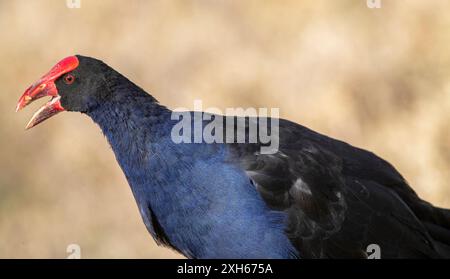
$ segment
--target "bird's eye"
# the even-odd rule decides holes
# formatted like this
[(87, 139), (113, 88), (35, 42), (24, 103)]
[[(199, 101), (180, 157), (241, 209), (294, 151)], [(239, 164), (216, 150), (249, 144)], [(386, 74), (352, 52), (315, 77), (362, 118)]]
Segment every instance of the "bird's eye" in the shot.
[(64, 76), (64, 82), (69, 85), (73, 83), (75, 79), (75, 77), (73, 75), (69, 74), (68, 74)]

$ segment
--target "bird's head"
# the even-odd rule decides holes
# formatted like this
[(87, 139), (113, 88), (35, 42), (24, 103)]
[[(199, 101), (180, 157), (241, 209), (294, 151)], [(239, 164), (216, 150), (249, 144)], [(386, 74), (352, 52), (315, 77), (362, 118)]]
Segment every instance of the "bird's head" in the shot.
[(19, 99), (16, 109), (18, 111), (37, 99), (47, 96), (51, 97), (51, 100), (41, 107), (33, 116), (27, 124), (26, 129), (31, 128), (62, 111), (72, 111), (87, 112), (103, 101), (108, 91), (106, 82), (103, 75), (105, 64), (98, 60), (91, 58), (77, 55), (67, 57), (58, 62), (50, 71), (29, 87)]

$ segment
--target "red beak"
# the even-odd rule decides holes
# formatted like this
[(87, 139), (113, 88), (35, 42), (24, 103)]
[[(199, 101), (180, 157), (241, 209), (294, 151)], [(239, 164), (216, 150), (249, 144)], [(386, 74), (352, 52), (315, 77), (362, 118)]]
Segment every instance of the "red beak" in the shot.
[(70, 56), (60, 61), (45, 75), (26, 90), (19, 100), (16, 109), (18, 111), (34, 101), (45, 96), (50, 96), (53, 98), (38, 110), (29, 121), (26, 127), (28, 129), (33, 127), (54, 115), (64, 110), (60, 102), (60, 98), (54, 81), (64, 74), (73, 70), (78, 66), (79, 62), (76, 56)]

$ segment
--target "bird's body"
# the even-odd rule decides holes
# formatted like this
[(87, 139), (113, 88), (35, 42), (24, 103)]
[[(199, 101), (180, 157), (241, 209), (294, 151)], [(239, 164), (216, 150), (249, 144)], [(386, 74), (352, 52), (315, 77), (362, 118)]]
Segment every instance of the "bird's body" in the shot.
[[(269, 210), (243, 170), (236, 165), (226, 161), (230, 151), (222, 144), (176, 144), (171, 139), (171, 128), (177, 123), (171, 119), (171, 111), (160, 105), (146, 93), (137, 88), (119, 86), (111, 103), (105, 103), (88, 114), (101, 128), (113, 148), (115, 155), (129, 182), (145, 224), (155, 239), (160, 243), (169, 245), (189, 257), (200, 258), (282, 258), (295, 256), (295, 250), (284, 233), (283, 214)], [(124, 82), (130, 82), (117, 77)]]
[[(77, 55), (82, 65), (96, 68), (90, 74), (101, 75), (100, 82), (94, 86), (96, 97), (81, 97), (82, 101), (73, 101), (60, 82), (59, 87), (62, 107), (85, 113), (98, 124), (107, 138), (130, 185), (146, 227), (158, 243), (169, 246), (190, 258), (366, 258), (369, 244), (378, 244), (383, 258), (431, 258), (450, 257), (450, 214), (448, 210), (437, 208), (419, 198), (403, 178), (390, 164), (369, 152), (317, 133), (293, 122), (279, 120), (279, 150), (272, 154), (260, 153), (261, 143), (175, 143), (171, 137), (171, 131), (177, 122), (171, 118), (172, 111), (161, 105), (150, 95), (101, 61)], [(259, 118), (246, 118), (244, 122), (246, 126)], [(235, 121), (232, 116), (224, 121)], [(224, 129), (224, 136), (230, 131)]]

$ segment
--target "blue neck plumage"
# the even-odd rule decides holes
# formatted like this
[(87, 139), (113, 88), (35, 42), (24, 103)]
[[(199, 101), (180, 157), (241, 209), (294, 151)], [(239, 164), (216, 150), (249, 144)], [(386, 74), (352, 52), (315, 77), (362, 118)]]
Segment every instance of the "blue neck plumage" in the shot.
[(139, 194), (141, 183), (133, 183), (136, 178), (143, 175), (149, 175), (145, 168), (149, 161), (151, 156), (155, 153), (159, 143), (165, 140), (168, 136), (167, 132), (170, 124), (170, 111), (166, 108), (158, 104), (155, 99), (130, 82), (120, 86), (114, 87), (114, 91), (109, 98), (100, 104), (93, 110), (86, 113), (89, 116), (98, 124), (111, 146), (118, 162), (125, 174), (128, 180), (137, 200), (140, 198)]
[(170, 131), (173, 124), (170, 119), (170, 110), (158, 104), (152, 97), (125, 79), (122, 84), (114, 87), (111, 97), (93, 110), (87, 113), (100, 127), (107, 138), (131, 187), (146, 226), (155, 239), (174, 247), (186, 256), (196, 258), (212, 258), (217, 257), (284, 258), (296, 256), (295, 250), (284, 233), (284, 215), (270, 211), (266, 206), (244, 172), (238, 167), (225, 162), (226, 146), (218, 144), (174, 144), (170, 138)]

